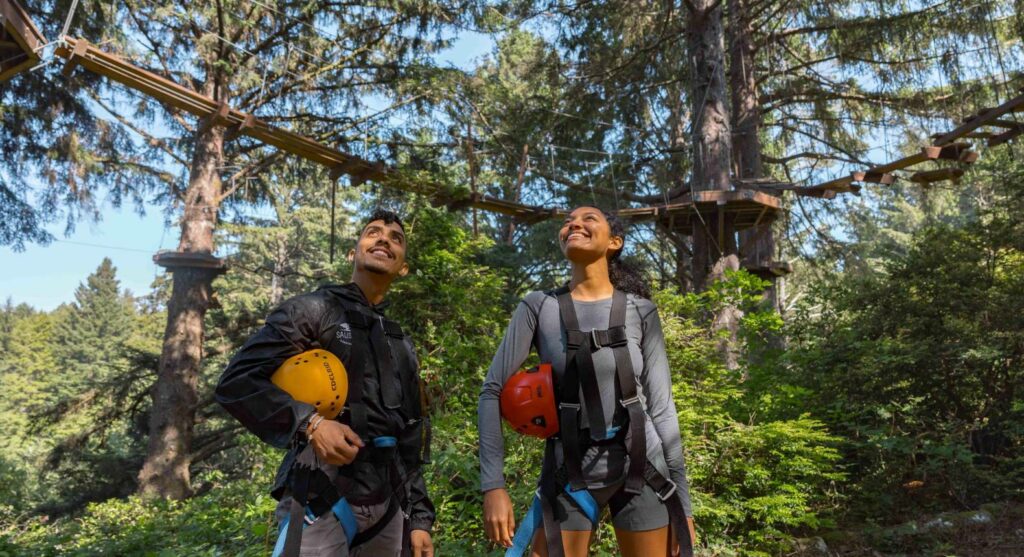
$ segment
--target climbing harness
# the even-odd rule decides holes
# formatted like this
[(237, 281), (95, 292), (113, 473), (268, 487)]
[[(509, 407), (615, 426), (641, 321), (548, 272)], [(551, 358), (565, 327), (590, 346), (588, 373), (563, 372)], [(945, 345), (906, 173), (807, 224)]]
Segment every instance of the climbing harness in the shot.
[[(646, 414), (638, 392), (625, 326), (627, 299), (625, 293), (614, 290), (608, 329), (581, 331), (568, 286), (553, 292), (558, 302), (561, 321), (567, 339), (565, 371), (557, 386), (560, 429), (558, 435), (548, 438), (539, 487), (529, 511), (515, 534), (512, 547), (507, 550), (506, 557), (521, 557), (532, 538), (537, 527), (543, 524), (549, 557), (564, 557), (559, 515), (563, 512), (557, 498), (563, 490), (593, 523), (597, 523), (597, 504), (587, 490), (582, 471), (582, 454), (585, 445), (618, 441), (622, 434), (621, 427), (627, 426), (629, 430), (626, 444), (630, 460), (623, 489), (630, 497), (639, 494), (646, 482), (666, 506), (673, 529), (684, 557), (693, 557), (693, 547), (685, 513), (675, 483), (660, 472), (646, 457)], [(619, 401), (611, 428), (607, 427), (592, 358), (593, 353), (604, 347), (612, 348), (616, 367), (616, 391)], [(563, 465), (556, 469), (555, 444), (558, 439), (562, 440)], [(579, 412), (585, 404), (589, 421), (585, 430), (579, 425)], [(567, 477), (567, 482), (558, 480), (563, 475)], [(579, 394), (582, 389), (583, 395), (582, 406)], [(587, 437), (580, 436), (586, 430)]]

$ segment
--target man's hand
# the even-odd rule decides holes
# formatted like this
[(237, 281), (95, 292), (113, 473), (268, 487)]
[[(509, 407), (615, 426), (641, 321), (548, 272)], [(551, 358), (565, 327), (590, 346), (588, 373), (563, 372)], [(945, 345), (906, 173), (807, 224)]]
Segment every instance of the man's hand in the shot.
[(412, 557), (434, 557), (434, 550), (430, 533), (423, 530), (411, 530), (410, 534), (410, 538), (412, 553)]
[(488, 539), (507, 548), (511, 547), (514, 534), (515, 524), (514, 512), (511, 500), (507, 492), (503, 487), (485, 492), (484, 497), (484, 522), (485, 532)]
[(324, 420), (317, 425), (316, 431), (310, 432), (307, 427), (307, 435), (316, 453), (321, 460), (333, 465), (348, 465), (356, 458), (359, 449), (365, 445), (359, 437), (349, 426), (333, 420)]

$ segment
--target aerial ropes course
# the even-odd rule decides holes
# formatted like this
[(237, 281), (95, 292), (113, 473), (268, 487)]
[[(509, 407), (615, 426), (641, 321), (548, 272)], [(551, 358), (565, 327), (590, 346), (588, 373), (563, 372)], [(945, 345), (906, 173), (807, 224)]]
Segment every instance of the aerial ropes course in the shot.
[[(271, 124), (254, 115), (215, 100), (144, 69), (81, 38), (63, 36), (53, 53), (66, 60), (63, 72), (66, 76), (79, 66), (199, 118), (201, 127), (223, 126), (229, 139), (247, 136), (285, 152), (327, 167), (335, 180), (346, 174), (354, 186), (368, 181), (393, 189), (423, 194), (437, 204), (454, 208), (471, 207), (512, 217), (516, 223), (531, 224), (563, 215), (565, 209), (530, 205), (475, 192), (452, 191), (377, 161), (371, 161)], [(916, 171), (907, 178), (914, 183), (924, 184), (957, 179), (963, 174), (963, 166), (977, 161), (979, 154), (966, 139), (985, 139), (989, 148), (1005, 143), (1024, 132), (1024, 125), (1005, 116), (1024, 111), (1024, 95), (1019, 95), (997, 106), (980, 110), (951, 131), (933, 135), (931, 143), (912, 155), (810, 186), (759, 180), (734, 182), (732, 190), (689, 190), (665, 199), (663, 204), (620, 208), (617, 214), (631, 221), (660, 221), (672, 231), (689, 236), (704, 214), (716, 214), (730, 220), (736, 230), (767, 225), (782, 213), (781, 194), (786, 191), (802, 196), (831, 199), (842, 193), (857, 193), (864, 184), (892, 184), (900, 177), (896, 173), (930, 161), (950, 164), (940, 168)], [(48, 43), (16, 0), (0, 0), (0, 83), (40, 63), (39, 53)]]

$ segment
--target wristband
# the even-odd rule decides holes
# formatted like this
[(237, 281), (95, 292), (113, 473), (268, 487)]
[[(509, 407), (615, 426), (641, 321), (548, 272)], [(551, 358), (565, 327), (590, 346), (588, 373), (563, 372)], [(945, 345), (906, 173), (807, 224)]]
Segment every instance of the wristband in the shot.
[(317, 414), (311, 419), (309, 424), (308, 429), (310, 435), (316, 431), (319, 426), (325, 419), (322, 415)]

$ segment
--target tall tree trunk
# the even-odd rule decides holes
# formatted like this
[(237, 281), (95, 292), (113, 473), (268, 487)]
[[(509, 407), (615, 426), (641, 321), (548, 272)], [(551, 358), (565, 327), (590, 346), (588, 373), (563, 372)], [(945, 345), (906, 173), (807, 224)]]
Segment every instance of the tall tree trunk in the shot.
[[(693, 92), (692, 96), (694, 165), (692, 175), (692, 187), (695, 191), (732, 189), (731, 170), (732, 146), (729, 109), (727, 103), (725, 77), (725, 48), (722, 7), (718, 0), (693, 0), (688, 41), (689, 54), (693, 72)], [(692, 281), (697, 291), (706, 289), (710, 281), (722, 279), (726, 270), (739, 268), (739, 262), (734, 223), (729, 213), (719, 206), (717, 211), (699, 215), (693, 229)], [(724, 307), (715, 317), (712, 325), (715, 330), (726, 330), (730, 333), (720, 341), (719, 350), (727, 367), (734, 370), (738, 365), (738, 344), (736, 335), (742, 314), (737, 307)]]
[[(749, 15), (750, 0), (728, 0), (729, 24), (727, 29), (730, 51), (729, 84), (732, 104), (733, 142), (733, 162), (738, 178), (747, 180), (763, 178), (762, 145), (760, 139), (761, 109), (754, 70), (757, 53)], [(765, 224), (739, 232), (739, 247), (742, 266), (748, 268), (766, 268), (774, 259), (776, 247), (772, 224)], [(780, 309), (782, 278), (767, 273), (766, 278), (772, 283), (765, 293), (765, 298), (775, 309)]]
[[(726, 98), (724, 36), (721, 5), (715, 0), (694, 0), (688, 36), (689, 57), (692, 65), (693, 92), (691, 96), (693, 121), (692, 130), (693, 160), (692, 187), (695, 191), (731, 189), (731, 135), (729, 111)], [(719, 266), (719, 261), (728, 258), (736, 259), (737, 250), (734, 225), (727, 213), (720, 211), (699, 215), (694, 227), (693, 242), (692, 277), (695, 289), (702, 290), (706, 288), (709, 275), (713, 267)]]
[[(215, 270), (179, 266), (173, 272), (172, 293), (168, 306), (168, 316), (157, 379), (152, 392), (153, 405), (149, 423), (149, 439), (146, 459), (139, 474), (140, 494), (181, 500), (191, 494), (190, 471), (193, 430), (198, 399), (197, 386), (200, 369), (204, 336), (204, 316), (209, 306)], [(214, 235), (222, 186), (219, 174), (223, 159), (224, 129), (218, 126), (212, 126), (197, 133), (181, 225), (180, 252), (213, 254), (214, 248)]]

